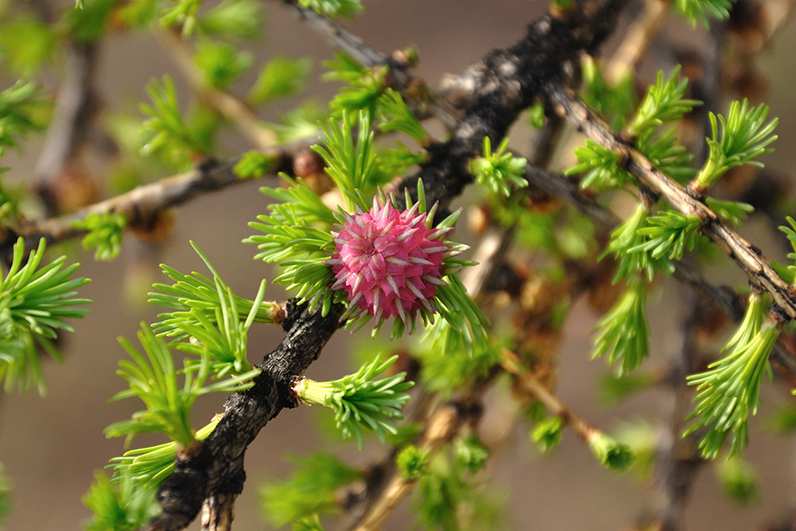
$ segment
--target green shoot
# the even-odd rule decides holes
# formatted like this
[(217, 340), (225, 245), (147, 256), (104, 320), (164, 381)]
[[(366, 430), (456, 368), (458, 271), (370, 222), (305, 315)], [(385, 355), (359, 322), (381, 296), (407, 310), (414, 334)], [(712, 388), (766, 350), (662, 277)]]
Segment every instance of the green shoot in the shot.
[(369, 207), (362, 194), (370, 191), (368, 186), (371, 175), (375, 169), (375, 153), (372, 149), (373, 133), (370, 128), (370, 115), (360, 111), (357, 127), (358, 131), (355, 142), (354, 135), (354, 126), (344, 112), (342, 122), (333, 119), (328, 121), (323, 128), (325, 135), (323, 139), (323, 146), (317, 145), (312, 147), (324, 160), (328, 166), (326, 171), (333, 180), (342, 193), (345, 199), (346, 211), (352, 214), (358, 207), (366, 211)]
[(781, 328), (771, 320), (765, 319), (766, 309), (764, 296), (753, 292), (750, 296), (749, 303), (745, 316), (735, 335), (728, 341), (723, 350), (732, 349), (728, 355), (710, 365), (708, 371), (688, 376), (689, 385), (697, 385), (698, 394), (694, 400), (697, 404), (691, 417), (696, 419), (686, 432), (686, 436), (707, 429), (699, 444), (703, 457), (715, 459), (728, 437), (731, 441), (730, 456), (739, 455), (748, 444), (748, 422), (750, 415), (756, 415), (759, 399), (760, 388), (765, 374), (772, 375), (768, 358)]
[(238, 38), (253, 39), (259, 36), (262, 31), (264, 20), (264, 10), (262, 4), (256, 0), (222, 0), (221, 2), (201, 14), (198, 20), (198, 26), (202, 34), (214, 36), (225, 39), (234, 39)]
[(685, 147), (677, 143), (675, 136), (677, 129), (673, 127), (668, 129), (659, 135), (652, 135), (654, 130), (650, 129), (648, 133), (638, 139), (637, 144), (638, 149), (663, 173), (681, 183), (688, 179), (693, 177), (696, 171), (691, 165), (694, 157)]
[(678, 11), (688, 18), (693, 25), (700, 21), (706, 28), (708, 25), (708, 16), (721, 20), (727, 19), (733, 4), (733, 0), (676, 0), (675, 7)]
[(642, 137), (650, 135), (661, 124), (680, 121), (684, 115), (690, 112), (694, 106), (702, 104), (697, 100), (683, 99), (688, 85), (688, 78), (677, 81), (681, 69), (678, 65), (666, 80), (662, 71), (658, 72), (655, 84), (649, 87), (647, 94), (638, 107), (635, 115), (625, 130), (633, 137)]
[(509, 141), (508, 137), (504, 138), (496, 152), (492, 154), (490, 137), (484, 137), (483, 146), (483, 157), (476, 158), (471, 161), (469, 167), (470, 171), (475, 177), (476, 182), (485, 185), (494, 193), (509, 197), (511, 193), (510, 182), (518, 188), (527, 187), (528, 183), (524, 177), (527, 160), (521, 157), (516, 158), (510, 153), (506, 153)]
[(303, 180), (294, 181), (283, 174), (289, 188), (273, 189), (263, 188), (263, 192), (283, 202), (269, 205), (270, 216), (258, 216), (259, 222), (250, 222), (249, 226), (266, 234), (248, 237), (244, 242), (256, 244), (259, 251), (254, 257), (268, 262), (278, 262), (284, 271), (273, 281), (287, 285), (288, 291), (295, 291), (302, 304), (309, 301), (311, 311), (321, 302), (324, 314), (328, 314), (334, 294), (329, 288), (334, 277), (331, 267), (326, 264), (335, 249), (331, 231), (337, 220), (333, 213)]
[(421, 145), (429, 143), (431, 138), (422, 125), (417, 119), (405, 103), (400, 94), (392, 89), (388, 88), (379, 98), (378, 102), (379, 116), (380, 121), (379, 128), (382, 132), (400, 131), (406, 133)]
[[(150, 447), (133, 449), (125, 452), (123, 456), (112, 458), (108, 467), (114, 469), (113, 482), (118, 483), (128, 480), (137, 486), (149, 489), (156, 489), (173, 473), (179, 445), (174, 441)], [(196, 431), (195, 437), (197, 441), (204, 441), (214, 430), (221, 418), (217, 415), (209, 424)]]
[(741, 505), (747, 505), (759, 500), (761, 495), (758, 475), (754, 467), (749, 463), (738, 457), (734, 457), (730, 459), (721, 460), (714, 463), (714, 469), (718, 480), (726, 496)]
[(457, 467), (470, 473), (474, 474), (483, 469), (489, 457), (489, 450), (483, 445), (481, 441), (475, 433), (471, 433), (469, 436), (456, 438), (453, 443), (453, 448), (456, 459)]
[(637, 233), (647, 238), (645, 242), (630, 248), (627, 252), (634, 253), (639, 252), (648, 254), (654, 259), (667, 258), (671, 260), (680, 260), (685, 250), (692, 251), (694, 247), (698, 231), (702, 226), (697, 216), (687, 216), (673, 210), (664, 210), (659, 215), (647, 217), (647, 223), (645, 227), (638, 229)]
[(473, 383), (476, 379), (485, 377), (499, 361), (499, 349), (488, 344), (473, 345), (460, 330), (444, 319), (440, 319), (429, 325), (420, 340), (420, 348), (413, 354), (421, 363), (420, 375), (423, 383), (428, 389), (448, 397), (457, 389), (463, 388)]
[(161, 265), (164, 274), (176, 282), (171, 286), (157, 283), (152, 286), (160, 292), (149, 292), (149, 303), (176, 311), (157, 315), (162, 321), (151, 325), (157, 335), (183, 339), (190, 335), (185, 328), (192, 328), (200, 323), (197, 316), (201, 315), (202, 322), (208, 322), (216, 326), (219, 310), (223, 315), (223, 319), (229, 322), (231, 309), (234, 308), (237, 314), (232, 321), (244, 322), (253, 323), (275, 323), (283, 311), (279, 304), (271, 302), (262, 303), (265, 283), (261, 284), (260, 291), (254, 301), (234, 295), (219, 276), (207, 258), (195, 243), (191, 242), (192, 246), (213, 275), (213, 281), (198, 273), (183, 274), (166, 265)]
[[(796, 263), (796, 220), (789, 216), (786, 219), (790, 226), (791, 227), (781, 226), (778, 228), (784, 233), (785, 233), (794, 252), (788, 254), (787, 257)], [(796, 264), (792, 265), (788, 265), (787, 267), (790, 272), (796, 275)]]
[(304, 457), (295, 457), (291, 459), (298, 467), (291, 477), (283, 481), (269, 482), (261, 488), (260, 494), (267, 519), (272, 525), (279, 527), (315, 513), (326, 514), (334, 511), (339, 505), (337, 494), (338, 489), (362, 478), (364, 473), (345, 464), (330, 454), (314, 453)]
[(542, 452), (549, 452), (559, 445), (562, 437), (563, 429), (565, 424), (563, 418), (559, 416), (552, 416), (537, 423), (533, 429), (531, 435), (532, 440), (538, 445)]
[(396, 456), (395, 461), (398, 470), (402, 478), (406, 480), (414, 480), (419, 478), (425, 474), (428, 468), (430, 452), (428, 449), (423, 450), (412, 444), (408, 444), (401, 449)]
[(419, 165), (428, 161), (428, 153), (424, 151), (417, 152), (413, 152), (399, 141), (396, 141), (397, 148), (390, 148), (379, 152), (376, 163), (377, 167), (375, 175), (379, 177), (373, 179), (374, 183), (379, 186), (385, 184), (394, 178), (399, 175), (403, 175), (406, 170), (414, 165)]
[(210, 370), (219, 378), (229, 375), (238, 376), (249, 373), (253, 370), (247, 358), (247, 333), (257, 314), (265, 292), (266, 283), (264, 279), (244, 323), (241, 321), (239, 311), (235, 303), (235, 296), (229, 288), (225, 288), (217, 281), (216, 286), (220, 304), (215, 308), (214, 315), (208, 315), (202, 310), (192, 309), (189, 316), (185, 315), (185, 321), (179, 324), (178, 328), (192, 339), (188, 342), (176, 344), (176, 348), (195, 355), (198, 359), (185, 361), (186, 370), (201, 370), (205, 357), (209, 359)]
[(127, 223), (127, 217), (122, 213), (112, 212), (90, 214), (84, 219), (73, 223), (74, 227), (88, 232), (82, 241), (82, 245), (85, 250), (96, 248), (94, 258), (98, 261), (111, 261), (117, 257), (120, 251), (123, 231)]
[(96, 41), (104, 35), (107, 30), (108, 22), (112, 15), (113, 11), (117, 4), (116, 0), (94, 0), (84, 5), (82, 9), (68, 11), (65, 18), (68, 26), (69, 37), (73, 42), (82, 43), (87, 43)]
[(2, 463), (0, 463), (0, 522), (2, 522), (3, 518), (11, 511), (11, 505), (10, 494), (12, 490), (12, 483), (5, 473)]
[(165, 11), (160, 20), (163, 26), (182, 25), (182, 36), (187, 37), (191, 35), (197, 24), (197, 19), (196, 14), (201, 4), (201, 0), (176, 0), (173, 7)]
[(261, 126), (275, 134), (275, 144), (285, 144), (306, 139), (317, 136), (321, 130), (318, 123), (328, 117), (329, 113), (312, 100), (306, 100), (294, 109), (280, 115), (282, 123), (269, 123), (263, 122)]
[(162, 82), (154, 79), (147, 85), (147, 91), (154, 105), (141, 105), (142, 112), (151, 117), (144, 122), (142, 129), (149, 139), (141, 149), (141, 155), (148, 156), (161, 151), (175, 162), (181, 162), (188, 159), (191, 155), (203, 153), (205, 148), (200, 139), (188, 126), (182, 118), (177, 100), (174, 84), (169, 76), (164, 76)]
[(649, 327), (646, 317), (646, 297), (647, 285), (642, 279), (635, 279), (630, 282), (624, 294), (612, 309), (602, 317), (595, 327), (597, 333), (594, 344), (592, 358), (602, 357), (607, 354), (608, 363), (612, 365), (618, 362), (617, 373), (620, 377), (628, 374), (640, 365), (649, 356)]
[(570, 175), (578, 173), (586, 173), (580, 184), (582, 189), (590, 188), (598, 192), (620, 188), (626, 184), (633, 182), (632, 176), (625, 170), (617, 166), (621, 161), (620, 155), (587, 138), (585, 145), (575, 149), (574, 153), (579, 163), (578, 165), (566, 170), (565, 175)]
[(74, 331), (73, 327), (63, 319), (81, 318), (90, 310), (74, 307), (91, 303), (88, 299), (75, 298), (75, 290), (90, 281), (84, 278), (71, 278), (80, 265), (76, 264), (64, 267), (65, 257), (61, 257), (41, 267), (46, 246), (45, 240), (41, 239), (38, 248), (31, 252), (24, 267), (22, 263), (25, 252), (24, 240), (20, 237), (14, 246), (11, 266), (5, 276), (0, 271), (0, 378), (4, 383), (4, 389), (8, 391), (16, 385), (23, 393), (35, 385), (41, 394), (46, 390), (40, 366), (38, 346), (57, 359), (61, 357), (52, 342), (58, 338), (58, 330)]
[(587, 443), (592, 452), (602, 465), (609, 469), (619, 471), (624, 471), (632, 464), (634, 457), (633, 453), (628, 446), (620, 443), (606, 434), (596, 429), (590, 432), (587, 439)]
[(335, 61), (329, 61), (324, 64), (329, 70), (323, 77), (328, 80), (339, 80), (347, 83), (351, 86), (343, 87), (330, 104), (331, 108), (339, 112), (348, 112), (352, 116), (361, 111), (365, 112), (370, 116), (374, 115), (379, 100), (385, 89), (386, 76), (389, 70), (387, 66), (380, 67), (372, 70), (363, 67), (350, 57), (343, 53), (337, 53)]
[(750, 213), (754, 211), (754, 207), (749, 204), (740, 202), (724, 200), (720, 200), (709, 197), (705, 201), (708, 207), (722, 219), (734, 226), (740, 226), (742, 222)]
[(721, 115), (717, 117), (711, 112), (709, 116), (711, 125), (712, 137), (708, 139), (709, 153), (708, 159), (696, 179), (697, 186), (703, 190), (710, 188), (719, 178), (731, 168), (745, 164), (761, 167), (764, 165), (754, 159), (774, 150), (767, 147), (778, 138), (773, 132), (779, 122), (776, 118), (766, 123), (769, 107), (763, 104), (756, 107), (750, 106), (748, 100), (744, 99), (742, 103), (736, 101), (731, 104), (727, 118)]
[(271, 172), (278, 162), (276, 157), (272, 155), (267, 155), (257, 151), (250, 151), (242, 155), (240, 159), (233, 169), (236, 175), (242, 179), (258, 179), (263, 177), (270, 172)]
[(472, 480), (468, 471), (458, 466), (454, 460), (443, 451), (431, 457), (426, 471), (418, 480), (413, 502), (416, 514), (415, 527), (422, 529), (501, 529), (501, 511), (496, 505), (494, 498), (477, 489), (478, 482)]
[(537, 130), (541, 130), (545, 123), (545, 112), (544, 105), (539, 101), (537, 101), (530, 107), (528, 115), (528, 120), (531, 126)]
[(319, 515), (315, 512), (314, 514), (300, 518), (300, 519), (293, 523), (292, 531), (325, 531), (321, 524)]
[(39, 86), (32, 82), (20, 80), (10, 87), (0, 92), (0, 156), (2, 156), (5, 147), (13, 147), (30, 131), (40, 129), (42, 124), (37, 112), (44, 100)]
[(166, 343), (157, 337), (146, 325), (142, 324), (142, 329), (137, 336), (144, 349), (145, 357), (129, 342), (121, 337), (119, 341), (134, 361), (120, 361), (118, 374), (129, 383), (130, 389), (115, 394), (112, 401), (136, 396), (143, 401), (147, 409), (134, 413), (131, 420), (118, 422), (107, 427), (105, 432), (108, 437), (127, 436), (128, 443), (137, 433), (162, 432), (183, 448), (188, 448), (197, 440), (190, 424), (190, 412), (195, 401), (199, 396), (214, 392), (231, 393), (249, 388), (253, 385), (252, 379), (259, 373), (258, 369), (205, 386), (205, 382), (210, 373), (210, 358), (204, 355), (197, 370), (184, 371), (184, 384), (180, 389), (173, 358)]
[(6, 17), (3, 24), (3, 31), (0, 35), (0, 45), (3, 49), (3, 61), (8, 68), (18, 74), (24, 79), (31, 79), (35, 73), (39, 72), (52, 56), (58, 42), (55, 31), (39, 18), (31, 14), (13, 17)]
[(633, 249), (639, 249), (648, 242), (648, 238), (639, 232), (646, 226), (649, 215), (646, 207), (642, 204), (637, 206), (632, 216), (612, 231), (609, 243), (601, 258), (612, 253), (619, 264), (613, 282), (615, 283), (622, 279), (632, 279), (638, 272), (643, 274), (652, 282), (656, 270), (662, 270), (669, 274), (674, 268), (669, 261), (662, 257), (654, 257), (648, 252), (632, 252)]
[(328, 15), (334, 17), (340, 16), (350, 18), (356, 13), (361, 12), (364, 8), (359, 0), (298, 0), (301, 6), (309, 8), (322, 15)]
[(619, 129), (625, 125), (626, 118), (635, 105), (637, 99), (633, 73), (628, 73), (614, 87), (603, 78), (600, 61), (596, 60), (591, 56), (585, 55), (581, 62), (583, 81), (582, 97), (585, 102), (599, 112), (614, 128)]
[(304, 402), (310, 405), (318, 405), (332, 409), (335, 413), (335, 421), (344, 439), (355, 436), (358, 446), (362, 451), (364, 441), (361, 428), (374, 431), (382, 442), (387, 433), (397, 433), (392, 419), (402, 419), (401, 408), (409, 400), (409, 396), (405, 391), (414, 385), (413, 382), (404, 382), (406, 373), (402, 372), (383, 379), (373, 379), (385, 371), (398, 359), (397, 355), (383, 362), (379, 355), (369, 364), (364, 365), (358, 372), (338, 380), (327, 382), (317, 382), (304, 378), (296, 382), (294, 389), (297, 396)]
[(113, 482), (102, 472), (98, 472), (89, 492), (83, 498), (83, 503), (94, 515), (92, 520), (85, 524), (86, 531), (136, 531), (145, 527), (151, 519), (159, 513), (160, 509), (156, 501), (155, 490), (151, 488), (146, 488), (132, 480), (129, 476), (122, 476), (121, 481)]
[(312, 62), (309, 58), (291, 59), (278, 54), (262, 67), (256, 82), (249, 92), (247, 99), (250, 104), (257, 105), (279, 98), (294, 95), (303, 90), (312, 67)]
[(220, 89), (226, 89), (250, 68), (254, 60), (250, 53), (238, 51), (236, 47), (228, 43), (203, 40), (197, 47), (194, 60), (198, 68), (204, 75), (204, 81), (207, 86)]
[[(446, 285), (438, 286), (436, 298), (438, 302), (439, 313), (449, 325), (451, 330), (455, 330), (465, 339), (465, 344), (473, 348), (484, 348), (487, 343), (486, 328), (489, 324), (489, 319), (470, 296), (458, 276), (452, 274), (443, 277)], [(442, 228), (442, 223), (437, 227)]]

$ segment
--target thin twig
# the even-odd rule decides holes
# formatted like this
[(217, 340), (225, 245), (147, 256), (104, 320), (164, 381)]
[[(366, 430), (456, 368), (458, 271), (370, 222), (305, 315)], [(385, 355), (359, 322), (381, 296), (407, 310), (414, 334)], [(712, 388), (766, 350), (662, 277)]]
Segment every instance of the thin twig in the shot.
[[(410, 493), (414, 485), (414, 480), (403, 477), (399, 474), (394, 474), (381, 495), (373, 503), (360, 522), (354, 529), (358, 531), (375, 531), (380, 529), (386, 519), (400, 502)], [(431, 455), (440, 450), (457, 432), (461, 419), (455, 406), (448, 404), (443, 404), (435, 410), (430, 418), (423, 436), (418, 446), (420, 450), (427, 451)]]
[(599, 429), (579, 416), (576, 412), (553, 393), (530, 371), (523, 367), (517, 355), (507, 349), (503, 349), (500, 362), (501, 367), (508, 373), (512, 375), (522, 390), (528, 393), (544, 405), (551, 414), (558, 416), (580, 436), (587, 444), (596, 436), (602, 433)]

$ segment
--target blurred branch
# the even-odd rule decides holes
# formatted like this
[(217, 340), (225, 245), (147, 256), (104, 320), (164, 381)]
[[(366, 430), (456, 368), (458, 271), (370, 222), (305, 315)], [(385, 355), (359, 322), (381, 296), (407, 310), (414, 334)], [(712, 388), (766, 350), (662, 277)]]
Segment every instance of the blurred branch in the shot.
[(78, 152), (80, 147), (85, 143), (98, 107), (97, 95), (92, 87), (97, 55), (97, 44), (92, 42), (86, 43), (72, 42), (68, 44), (64, 78), (59, 87), (52, 119), (46, 134), (43, 147), (36, 162), (35, 170), (38, 190), (51, 216), (60, 210), (53, 187), (57, 178), (62, 174)]
[(696, 336), (707, 306), (692, 294), (686, 294), (686, 306), (691, 306), (691, 311), (687, 313), (681, 323), (682, 331), (682, 343), (679, 353), (672, 363), (669, 378), (674, 398), (674, 404), (668, 432), (659, 449), (660, 456), (655, 471), (658, 478), (659, 487), (663, 494), (664, 506), (658, 523), (660, 531), (675, 531), (681, 527), (683, 509), (696, 474), (704, 463), (696, 444), (698, 437), (694, 434), (688, 437), (682, 437), (684, 422), (692, 403), (692, 393), (689, 392), (686, 377), (694, 371), (695, 360), (697, 348)]
[[(211, 159), (204, 162), (188, 173), (168, 177), (156, 182), (140, 186), (128, 192), (63, 216), (35, 221), (24, 222), (13, 230), (9, 230), (0, 243), (0, 256), (10, 256), (11, 248), (19, 235), (24, 237), (28, 248), (33, 248), (42, 237), (51, 242), (59, 242), (85, 234), (85, 230), (76, 228), (73, 223), (83, 220), (91, 213), (121, 212), (127, 216), (128, 226), (146, 228), (153, 220), (157, 214), (168, 208), (182, 204), (203, 194), (248, 181), (237, 176), (233, 169), (239, 158), (222, 163)], [(279, 171), (289, 171), (293, 153), (272, 151), (271, 152), (277, 162), (272, 170), (274, 175)]]
[(523, 366), (516, 354), (506, 349), (503, 349), (500, 363), (501, 367), (515, 379), (520, 389), (541, 402), (550, 413), (560, 417), (587, 443), (594, 437), (596, 433), (602, 433), (599, 429), (579, 416), (568, 406), (546, 387), (533, 373)]
[(644, 0), (642, 12), (632, 23), (619, 46), (605, 66), (604, 77), (610, 85), (615, 86), (629, 73), (633, 72), (640, 61), (646, 54), (650, 45), (656, 37), (669, 12), (669, 2), (665, 0)]
[(276, 145), (276, 134), (262, 126), (260, 118), (248, 104), (228, 92), (207, 85), (204, 81), (202, 74), (194, 63), (191, 51), (177, 32), (170, 29), (162, 29), (155, 33), (163, 49), (169, 54), (197, 97), (211, 108), (232, 122), (249, 142), (258, 149), (266, 150)]
[[(416, 480), (402, 477), (399, 473), (395, 473), (379, 496), (372, 502), (364, 516), (354, 529), (358, 531), (375, 531), (380, 529), (386, 519), (403, 499), (410, 493)], [(420, 451), (428, 451), (431, 456), (443, 447), (456, 433), (461, 422), (461, 417), (455, 406), (451, 404), (443, 404), (432, 413), (428, 421), (422, 438), (418, 445)]]

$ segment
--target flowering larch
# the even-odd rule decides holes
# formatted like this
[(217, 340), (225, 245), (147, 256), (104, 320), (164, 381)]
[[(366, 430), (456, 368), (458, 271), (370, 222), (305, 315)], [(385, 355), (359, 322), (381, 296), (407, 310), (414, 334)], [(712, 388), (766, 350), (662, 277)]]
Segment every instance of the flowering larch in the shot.
[(443, 278), (448, 267), (447, 259), (461, 253), (461, 248), (450, 246), (440, 239), (453, 228), (433, 228), (426, 212), (418, 212), (418, 203), (401, 212), (386, 200), (382, 206), (375, 197), (370, 212), (345, 213), (345, 221), (341, 231), (334, 233), (335, 251), (328, 263), (332, 266), (336, 281), (331, 289), (345, 289), (349, 300), (349, 308), (345, 317), (357, 319), (366, 313), (375, 318), (377, 328), (389, 317), (399, 317), (403, 324), (413, 329), (414, 319), (419, 311), (432, 319), (436, 312), (435, 297), (438, 287), (447, 285)]

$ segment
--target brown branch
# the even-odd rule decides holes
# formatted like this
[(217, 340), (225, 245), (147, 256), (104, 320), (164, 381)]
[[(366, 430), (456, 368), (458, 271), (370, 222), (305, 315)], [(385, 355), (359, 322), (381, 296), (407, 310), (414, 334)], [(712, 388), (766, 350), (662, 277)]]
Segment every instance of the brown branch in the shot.
[(158, 498), (164, 511), (151, 522), (147, 529), (151, 531), (174, 531), (183, 529), (191, 523), (205, 503), (211, 507), (230, 508), (243, 488), (245, 477), (243, 466), (246, 449), (263, 427), (283, 409), (297, 406), (291, 386), (296, 375), (304, 373), (311, 363), (317, 359), (325, 345), (339, 327), (343, 308), (335, 305), (327, 316), (306, 312), (306, 306), (291, 304), (283, 328), (289, 332), (281, 344), (256, 366), (263, 371), (255, 379), (255, 385), (249, 390), (231, 395), (226, 402), (223, 417), (213, 432), (192, 454), (177, 457), (174, 472), (159, 489)]
[(702, 225), (702, 233), (712, 239), (747, 275), (751, 281), (770, 295), (774, 305), (790, 319), (796, 318), (796, 292), (779, 277), (761, 252), (724, 223), (718, 216), (701, 201), (689, 194), (685, 188), (658, 170), (647, 158), (628, 142), (620, 138), (599, 116), (568, 89), (554, 86), (548, 95), (558, 114), (566, 117), (588, 137), (621, 156), (624, 161), (624, 168), (637, 178), (640, 184), (664, 199), (684, 215), (697, 217)]
[(551, 414), (561, 417), (565, 424), (571, 427), (587, 444), (602, 433), (597, 427), (586, 421), (552, 392), (530, 371), (525, 368), (516, 354), (506, 349), (503, 349), (500, 362), (500, 366), (515, 379), (521, 390), (529, 394), (543, 404)]
[[(621, 219), (609, 210), (583, 195), (576, 180), (562, 175), (553, 174), (531, 166), (526, 166), (525, 176), (531, 185), (565, 201), (606, 229), (611, 230), (620, 223)], [(709, 303), (718, 307), (736, 323), (740, 322), (743, 316), (743, 307), (741, 297), (731, 288), (714, 284), (708, 281), (690, 266), (683, 262), (677, 262), (672, 276), (681, 283), (687, 285)], [(779, 341), (772, 350), (771, 359), (792, 373), (796, 375), (796, 360)]]
[(81, 146), (86, 142), (92, 122), (98, 109), (98, 98), (92, 86), (97, 62), (97, 43), (68, 43), (64, 78), (59, 87), (52, 119), (45, 136), (44, 144), (37, 159), (35, 169), (38, 191), (42, 198), (49, 213), (54, 214), (61, 210), (60, 201), (54, 188), (58, 179), (77, 155)]
[[(74, 223), (82, 220), (92, 213), (120, 212), (125, 214), (130, 227), (147, 228), (161, 211), (182, 204), (203, 194), (248, 181), (237, 176), (233, 170), (237, 159), (225, 162), (207, 160), (188, 173), (172, 176), (150, 184), (140, 186), (128, 192), (63, 216), (22, 223), (13, 231), (9, 231), (0, 243), (0, 256), (10, 256), (12, 246), (18, 237), (24, 237), (28, 248), (34, 248), (41, 237), (50, 242), (59, 242), (85, 234), (85, 230), (75, 228)], [(273, 170), (273, 175), (280, 171), (289, 171), (292, 155), (287, 152), (278, 152), (271, 150), (277, 161)]]

